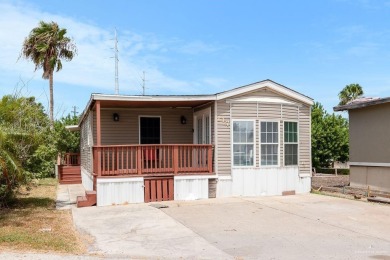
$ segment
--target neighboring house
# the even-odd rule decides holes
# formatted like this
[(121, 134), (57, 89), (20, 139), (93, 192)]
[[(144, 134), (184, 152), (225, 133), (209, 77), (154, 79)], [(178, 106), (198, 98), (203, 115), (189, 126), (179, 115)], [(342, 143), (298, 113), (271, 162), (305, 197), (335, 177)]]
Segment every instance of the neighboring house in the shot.
[(390, 97), (386, 98), (363, 98), (355, 100), (345, 105), (334, 107), (334, 111), (343, 111), (348, 110), (349, 117), (350, 153), (349, 163), (350, 167), (350, 185), (356, 187), (367, 188), (369, 185), (371, 189), (390, 191), (390, 136), (389, 132), (390, 126)]
[(219, 197), (278, 195), (310, 192), (311, 186), (311, 112), (312, 99), (270, 80), (266, 80), (212, 95), (179, 95), (135, 96), (92, 94), (80, 120), (79, 126), (81, 133), (81, 165), (82, 183), (87, 190), (97, 190), (97, 206), (117, 204), (169, 200), (189, 200)]

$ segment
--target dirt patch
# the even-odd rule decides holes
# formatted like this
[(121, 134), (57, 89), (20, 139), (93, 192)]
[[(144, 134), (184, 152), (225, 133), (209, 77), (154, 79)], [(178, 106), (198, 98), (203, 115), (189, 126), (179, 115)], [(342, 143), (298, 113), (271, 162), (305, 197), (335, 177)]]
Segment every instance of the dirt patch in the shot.
[(12, 251), (56, 252), (65, 253), (81, 253), (85, 252), (84, 246), (80, 239), (80, 237), (74, 227), (70, 210), (59, 211), (55, 209), (55, 203), (57, 183), (57, 179), (44, 179), (38, 181), (30, 187), (22, 187), (17, 194), (16, 200), (5, 209), (0, 209), (0, 252), (5, 250)]
[(337, 175), (323, 174), (316, 174), (318, 175), (312, 177), (312, 186), (315, 187), (336, 187), (349, 186), (349, 175), (341, 175), (335, 176)]

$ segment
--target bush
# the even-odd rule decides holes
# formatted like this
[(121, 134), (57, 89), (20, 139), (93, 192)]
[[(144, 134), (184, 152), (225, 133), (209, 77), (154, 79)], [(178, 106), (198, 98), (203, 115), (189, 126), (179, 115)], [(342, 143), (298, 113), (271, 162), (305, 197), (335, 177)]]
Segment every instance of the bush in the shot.
[(35, 151), (34, 153), (28, 161), (28, 167), (31, 172), (33, 172), (34, 177), (37, 178), (43, 178), (54, 177), (54, 170), (55, 160), (57, 153), (57, 151), (53, 144), (48, 143), (50, 144), (45, 144), (39, 145), (39, 146)]
[[(335, 174), (335, 169), (333, 168), (316, 168), (316, 173), (331, 174)], [(337, 169), (337, 174), (340, 175), (349, 175), (350, 173), (350, 169), (346, 168), (342, 168), (344, 169)]]

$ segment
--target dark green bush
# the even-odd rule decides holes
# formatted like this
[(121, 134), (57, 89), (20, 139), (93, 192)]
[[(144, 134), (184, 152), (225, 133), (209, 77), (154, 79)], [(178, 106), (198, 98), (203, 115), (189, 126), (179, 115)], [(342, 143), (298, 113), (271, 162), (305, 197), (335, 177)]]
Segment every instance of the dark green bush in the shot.
[[(316, 168), (316, 173), (331, 174), (335, 174), (335, 169), (333, 168)], [(342, 168), (344, 169), (337, 169), (337, 174), (340, 175), (349, 175), (350, 173), (350, 169), (346, 168)]]

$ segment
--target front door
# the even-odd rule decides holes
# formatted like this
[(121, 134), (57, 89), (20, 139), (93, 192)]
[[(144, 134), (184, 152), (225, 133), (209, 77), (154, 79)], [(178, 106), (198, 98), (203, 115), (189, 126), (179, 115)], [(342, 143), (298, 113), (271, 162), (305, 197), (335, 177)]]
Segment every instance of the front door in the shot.
[(141, 115), (140, 120), (140, 144), (160, 144), (161, 142), (161, 118), (159, 117), (142, 117)]

